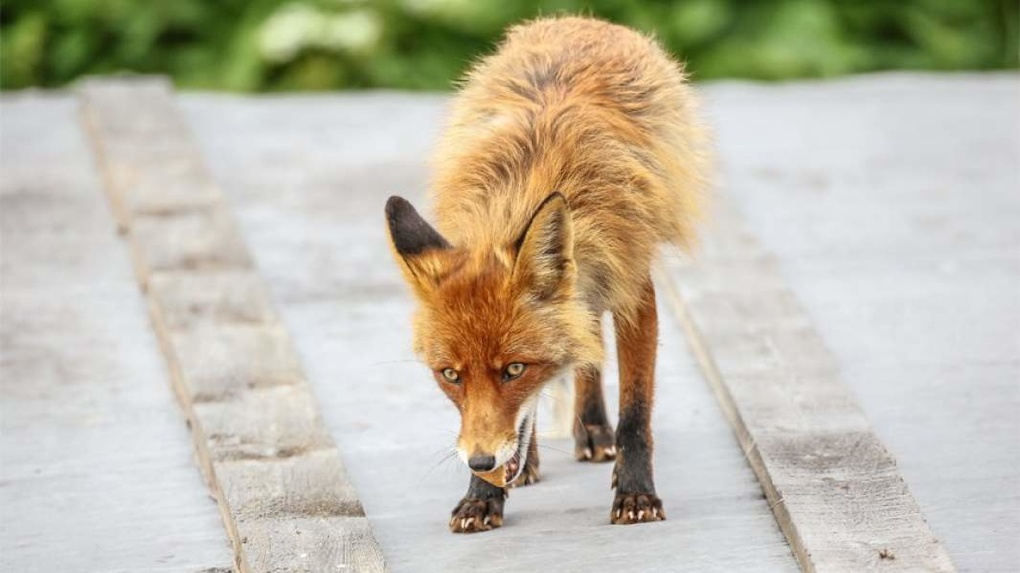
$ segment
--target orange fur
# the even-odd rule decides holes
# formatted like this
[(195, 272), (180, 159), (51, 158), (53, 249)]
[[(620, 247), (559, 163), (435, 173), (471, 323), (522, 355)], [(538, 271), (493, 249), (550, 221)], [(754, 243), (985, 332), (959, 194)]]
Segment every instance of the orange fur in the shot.
[[(493, 452), (517, 437), (519, 413), (553, 375), (569, 368), (601, 367), (602, 353), (599, 324), (603, 312), (612, 311), (619, 328), (638, 327), (647, 317), (650, 267), (661, 243), (691, 246), (705, 174), (706, 134), (697, 121), (697, 104), (680, 66), (652, 40), (626, 28), (588, 18), (566, 17), (539, 20), (511, 28), (497, 53), (480, 61), (469, 73), (453, 103), (449, 122), (437, 149), (432, 185), (436, 230), (429, 228), (408, 205), (387, 205), (396, 256), (420, 303), (415, 320), (415, 348), (463, 415), (459, 445), (465, 452)], [(509, 383), (499, 378), (508, 363), (527, 363), (525, 374)], [(439, 375), (447, 367), (462, 376), (454, 385)]]
[(691, 246), (705, 177), (706, 132), (697, 119), (697, 103), (679, 65), (648, 37), (623, 27), (591, 19), (566, 17), (540, 20), (512, 28), (497, 53), (474, 66), (453, 104), (451, 117), (435, 156), (432, 189), (438, 230), (454, 243), (487, 252), (513, 243), (538, 205), (554, 190), (563, 194), (569, 203), (576, 235), (575, 256), (579, 269), (577, 289), (594, 309), (619, 311), (631, 318), (641, 298), (643, 282), (660, 242)]

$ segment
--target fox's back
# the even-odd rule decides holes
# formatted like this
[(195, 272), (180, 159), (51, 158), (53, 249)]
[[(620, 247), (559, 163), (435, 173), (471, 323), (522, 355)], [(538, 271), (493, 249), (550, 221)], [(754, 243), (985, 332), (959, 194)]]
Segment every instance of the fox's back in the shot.
[(696, 118), (696, 104), (679, 65), (652, 40), (626, 28), (591, 19), (570, 17), (540, 20), (513, 28), (496, 54), (484, 59), (470, 72), (452, 107), (451, 117), (436, 154), (433, 188), (438, 229), (455, 244), (490, 249), (514, 244), (537, 206), (554, 190), (567, 197), (575, 229), (575, 256), (579, 270), (579, 287), (595, 306), (625, 311), (636, 303), (637, 292), (660, 242), (690, 245), (703, 181), (705, 136)]

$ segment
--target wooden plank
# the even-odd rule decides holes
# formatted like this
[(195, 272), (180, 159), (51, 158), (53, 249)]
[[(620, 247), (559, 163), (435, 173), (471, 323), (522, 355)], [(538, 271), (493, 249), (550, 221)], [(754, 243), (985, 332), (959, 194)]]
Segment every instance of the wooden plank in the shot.
[[(350, 571), (357, 572), (379, 570), (378, 558), (363, 549), (363, 540), (372, 535), (366, 520), (362, 518), (331, 516), (254, 520), (249, 520), (242, 523), (240, 532), (250, 561), (254, 570), (275, 571), (300, 571), (315, 572)], [(338, 568), (338, 563), (345, 566)]]
[(245, 245), (220, 194), (206, 172), (174, 103), (172, 91), (163, 80), (141, 79), (87, 82), (80, 92), (84, 115), (114, 210), (133, 250), (138, 281), (148, 295), (151, 318), (192, 433), (199, 463), (216, 498), (235, 552), (236, 566), (242, 572), (339, 570), (353, 565), (358, 571), (385, 571), (384, 560), (331, 437), (324, 426), (289, 337), (270, 304)]
[(363, 511), (354, 489), (346, 479), (346, 474), (334, 447), (286, 457), (228, 460), (217, 465), (217, 477), (233, 513), (241, 521), (276, 519), (287, 517), (363, 517)]
[[(416, 205), (426, 207), (424, 158), (442, 118), (443, 98), (406, 94), (270, 98), (223, 98), (192, 94), (179, 97), (212, 168), (235, 210), (297, 348), (314, 389), (392, 569), (425, 573), (485, 569), (487, 573), (533, 571), (798, 571), (797, 564), (727, 423), (684, 346), (683, 335), (663, 304), (654, 421), (657, 490), (666, 505), (669, 519), (651, 526), (618, 527), (609, 524), (611, 464), (580, 464), (573, 459), (573, 440), (539, 440), (543, 482), (510, 494), (503, 529), (468, 539), (450, 535), (445, 520), (467, 485), (468, 473), (461, 462), (446, 456), (456, 437), (457, 413), (410, 350), (409, 322), (414, 305), (395, 265), (383, 264), (390, 255), (378, 218), (387, 196), (397, 189)], [(618, 397), (617, 363), (609, 343), (605, 369), (607, 411), (615, 419)], [(540, 431), (552, 418), (539, 413)], [(326, 150), (294, 155), (289, 150)]]
[(167, 383), (167, 373), (131, 268), (130, 259), (117, 235), (86, 140), (77, 123), (77, 100), (66, 94), (34, 91), (0, 97), (0, 352), (0, 572), (127, 572), (166, 573), (228, 572), (233, 559), (217, 510), (194, 467), (190, 440)]
[(715, 84), (706, 95), (718, 135), (726, 190), (760, 240), (782, 264), (783, 273), (840, 364), (843, 378), (892, 455), (924, 515), (961, 572), (1020, 571), (1020, 374), (1020, 128), (1020, 77), (1010, 73), (952, 74), (901, 73), (857, 76), (838, 80), (765, 85)]
[(286, 459), (314, 453), (321, 450), (333, 450), (333, 444), (320, 419), (314, 398), (305, 383), (243, 392), (233, 399), (210, 402), (194, 402), (195, 413), (202, 421), (212, 455), (217, 461), (236, 460)]
[(181, 270), (203, 271), (229, 269), (243, 270), (252, 268), (252, 264), (243, 240), (237, 231), (225, 206), (219, 203), (164, 215), (138, 214), (129, 214), (128, 224), (131, 230), (131, 243), (139, 276), (144, 287), (155, 272)]
[(226, 270), (202, 273), (188, 271), (183, 273), (161, 272), (149, 281), (148, 292), (160, 308), (163, 318), (171, 330), (186, 330), (211, 319), (217, 324), (229, 325), (246, 324), (263, 324), (273, 320), (273, 309), (260, 277), (245, 270), (239, 271)]
[[(189, 134), (184, 124), (175, 114), (174, 101), (164, 96), (173, 89), (164, 79), (147, 78), (141, 81), (113, 82), (89, 82), (86, 89), (93, 95), (83, 120), (95, 138), (102, 140), (102, 145), (93, 146), (94, 153), (99, 156), (107, 189), (117, 191), (108, 195), (119, 226), (124, 230), (130, 216), (142, 214), (164, 215), (209, 205), (221, 199), (219, 193), (204, 170), (201, 158), (190, 149)], [(147, 103), (143, 106), (136, 106), (129, 100), (134, 97)]]
[(224, 325), (205, 322), (184, 330), (168, 331), (168, 345), (173, 350), (176, 363), (182, 372), (183, 382), (188, 391), (189, 399), (199, 403), (241, 398), (252, 390), (284, 385), (298, 385), (304, 382), (300, 365), (294, 353), (287, 333), (280, 325)]
[(776, 263), (747, 230), (737, 213), (720, 199), (716, 226), (708, 233), (702, 255), (694, 262), (669, 257), (659, 271), (662, 291), (684, 327), (690, 345), (747, 455), (778, 521), (804, 571), (840, 572), (881, 571), (954, 571), (949, 555), (929, 528), (896, 467), (895, 460), (873, 432), (860, 407), (840, 379), (837, 364), (792, 293), (786, 288)]

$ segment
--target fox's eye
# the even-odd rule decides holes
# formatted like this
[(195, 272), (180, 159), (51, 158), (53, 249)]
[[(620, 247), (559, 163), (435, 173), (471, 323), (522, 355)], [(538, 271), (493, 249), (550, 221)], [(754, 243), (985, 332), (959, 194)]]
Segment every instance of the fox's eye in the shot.
[(525, 369), (525, 365), (521, 363), (510, 363), (504, 371), (503, 376), (504, 381), (512, 380), (518, 377), (523, 373)]
[(442, 376), (447, 382), (454, 383), (459, 383), (459, 373), (455, 370), (451, 368), (446, 368), (441, 371)]

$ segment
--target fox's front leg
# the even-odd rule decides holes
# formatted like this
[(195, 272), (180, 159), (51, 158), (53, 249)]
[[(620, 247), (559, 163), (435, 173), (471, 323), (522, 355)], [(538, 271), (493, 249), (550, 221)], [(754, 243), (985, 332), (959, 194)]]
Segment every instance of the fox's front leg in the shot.
[[(507, 496), (507, 490), (491, 484), (472, 474), (468, 492), (453, 510), (450, 525), (451, 532), (460, 533), (470, 533), (484, 531), (500, 527), (502, 523), (504, 502)], [(540, 480), (538, 448), (536, 432), (533, 428), (524, 470), (509, 487), (522, 487), (536, 483)]]
[(646, 283), (638, 312), (632, 321), (615, 319), (617, 346), (620, 370), (620, 413), (617, 434), (618, 455), (613, 476), (613, 486), (617, 489), (611, 512), (611, 523), (626, 524), (661, 520), (665, 519), (661, 501), (655, 493), (652, 468), (652, 439), (650, 425), (654, 394), (654, 379), (657, 339), (657, 315), (654, 288), (649, 278)]
[(503, 519), (503, 510), (506, 497), (506, 489), (492, 485), (477, 476), (472, 475), (467, 492), (454, 509), (449, 525), (452, 532), (457, 533), (469, 533), (487, 531), (501, 526)]

